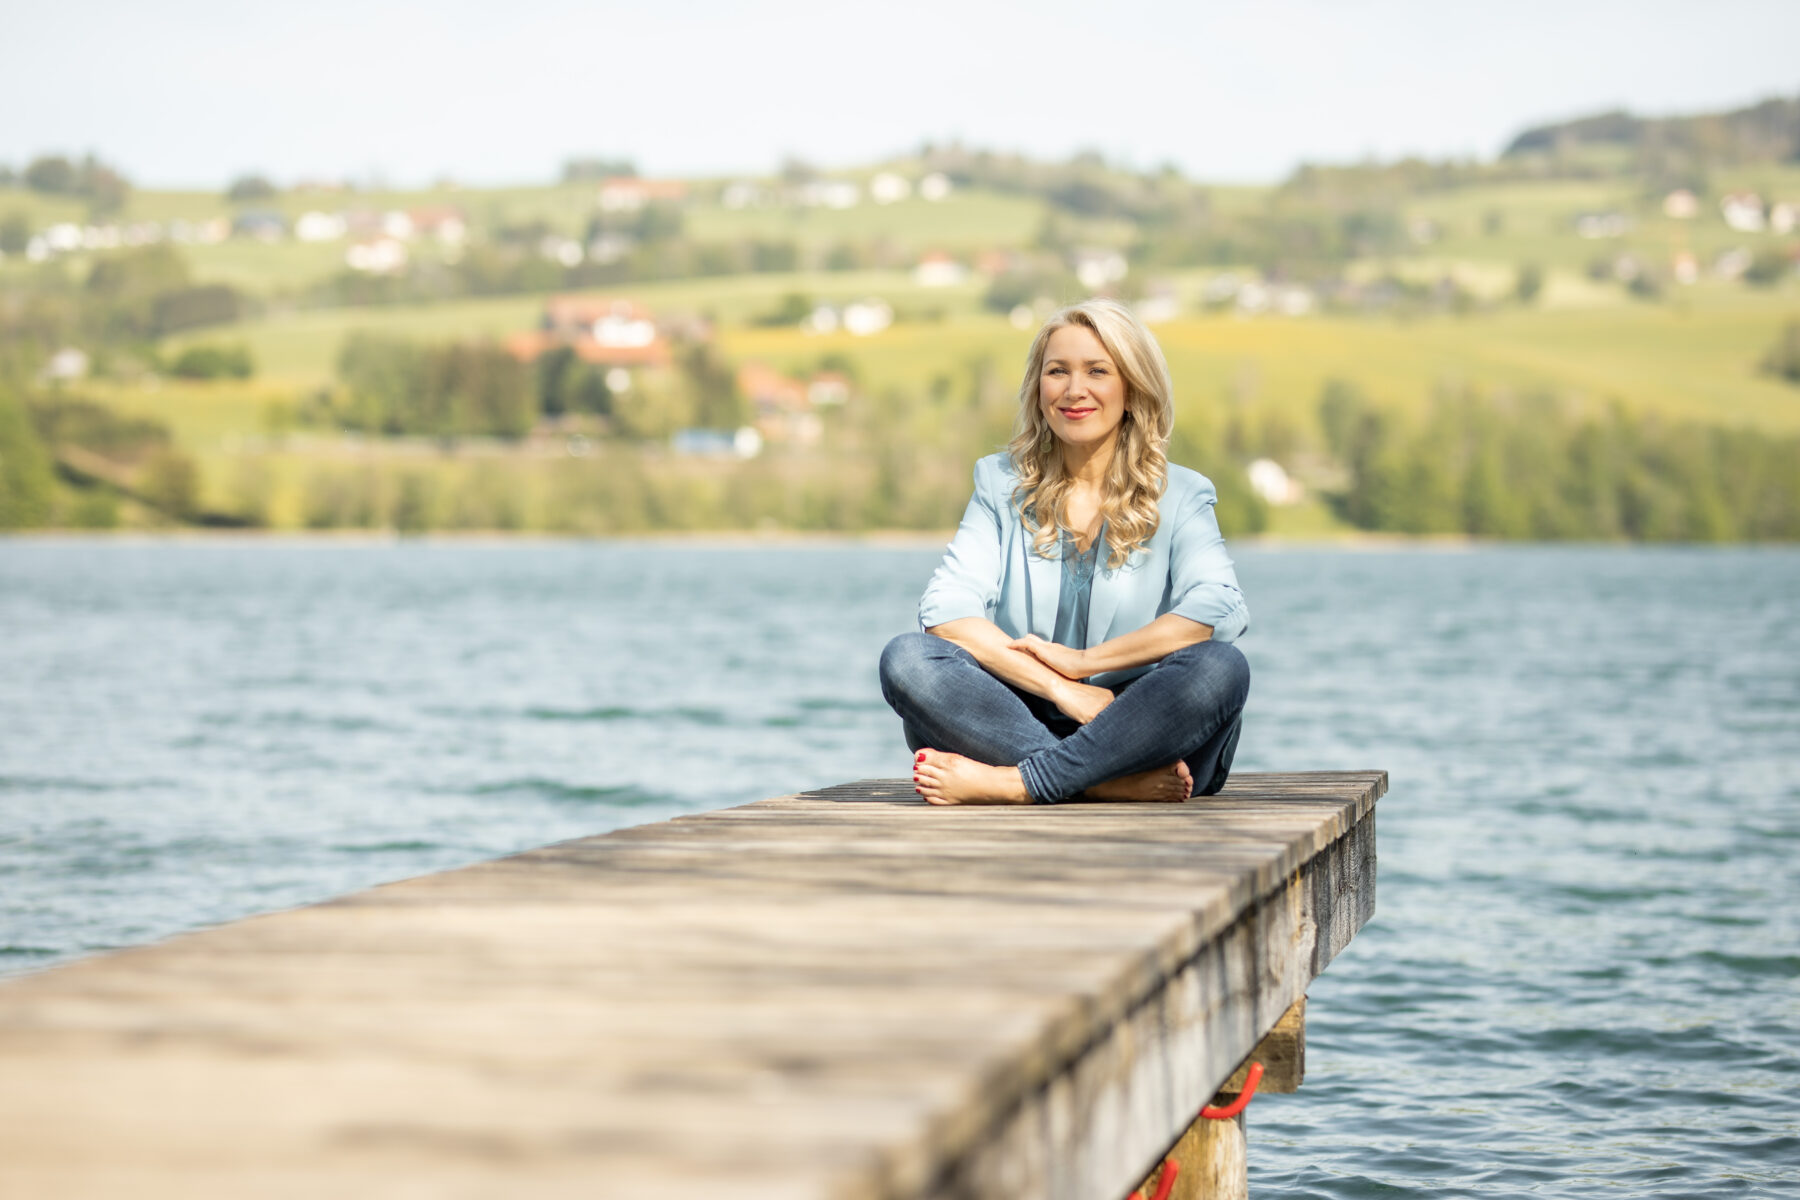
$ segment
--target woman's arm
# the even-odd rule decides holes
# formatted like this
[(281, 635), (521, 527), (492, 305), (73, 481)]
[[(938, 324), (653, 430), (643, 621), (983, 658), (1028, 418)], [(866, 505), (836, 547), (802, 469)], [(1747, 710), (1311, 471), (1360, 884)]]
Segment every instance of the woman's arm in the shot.
[(1172, 613), (1166, 613), (1140, 628), (1085, 649), (1074, 649), (1029, 635), (1009, 642), (1010, 648), (1029, 654), (1057, 674), (1073, 679), (1083, 679), (1099, 673), (1121, 670), (1157, 662), (1183, 648), (1210, 639), (1213, 633), (1212, 626)]
[(951, 620), (928, 628), (927, 632), (943, 638), (970, 653), (987, 672), (1022, 690), (1049, 700), (1065, 715), (1082, 724), (1089, 722), (1115, 698), (1109, 689), (1079, 682), (1075, 677), (1062, 673), (1025, 648), (993, 622), (976, 616)]

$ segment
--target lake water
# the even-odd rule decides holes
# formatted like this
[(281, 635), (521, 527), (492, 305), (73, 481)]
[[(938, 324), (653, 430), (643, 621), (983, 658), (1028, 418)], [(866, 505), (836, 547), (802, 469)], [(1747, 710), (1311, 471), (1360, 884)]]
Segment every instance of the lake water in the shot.
[[(1800, 552), (1509, 548), (1454, 552), (1241, 551), (1254, 681), (1239, 769), (1387, 768), (1393, 788), (1381, 806), (1377, 916), (1311, 990), (1306, 1087), (1251, 1107), (1251, 1186), (1261, 1195), (1793, 1196), (1800, 1179)], [(0, 541), (0, 974), (574, 836), (860, 777), (904, 775), (908, 759), (873, 677), (879, 647), (911, 617), (936, 551), (853, 546), (714, 547), (669, 544), (387, 545)]]

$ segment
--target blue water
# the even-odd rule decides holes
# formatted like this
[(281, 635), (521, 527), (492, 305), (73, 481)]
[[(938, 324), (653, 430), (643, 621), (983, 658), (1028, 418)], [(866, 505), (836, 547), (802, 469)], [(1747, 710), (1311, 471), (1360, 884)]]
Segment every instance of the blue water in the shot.
[[(1243, 550), (1239, 564), (1254, 623), (1243, 644), (1256, 672), (1239, 769), (1385, 767), (1393, 782), (1381, 807), (1378, 915), (1311, 991), (1306, 1087), (1251, 1106), (1251, 1186), (1261, 1195), (1340, 1197), (1438, 1195), (1773, 1196), (1800, 1192), (1800, 555), (1790, 550), (1505, 549), (1377, 553)], [(860, 777), (903, 774), (907, 759), (872, 677), (879, 646), (911, 618), (934, 551), (850, 546), (161, 544), (0, 542), (0, 974), (568, 837)]]

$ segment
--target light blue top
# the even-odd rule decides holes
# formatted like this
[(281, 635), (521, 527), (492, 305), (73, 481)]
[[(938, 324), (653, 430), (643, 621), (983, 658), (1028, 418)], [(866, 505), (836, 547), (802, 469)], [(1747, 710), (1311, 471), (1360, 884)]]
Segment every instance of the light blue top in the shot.
[(1075, 648), (1085, 648), (1094, 569), (1104, 540), (1104, 532), (1096, 536), (1085, 551), (1079, 550), (1074, 539), (1065, 530), (1061, 539), (1061, 582), (1052, 641)]
[[(1152, 538), (1116, 570), (1101, 564), (1095, 569), (1083, 648), (1143, 627), (1169, 611), (1212, 627), (1215, 640), (1232, 642), (1248, 628), (1248, 613), (1214, 515), (1216, 492), (1209, 480), (1190, 470), (1170, 463), (1167, 486), (1159, 502), (1159, 524)], [(962, 617), (986, 617), (1013, 637), (1030, 633), (1053, 641), (1062, 576), (1060, 560), (1038, 556), (1012, 501), (1016, 478), (1009, 456), (1002, 452), (977, 461), (974, 473), (974, 492), (957, 531), (920, 602), (920, 626), (927, 629)], [(1093, 681), (1104, 686), (1140, 675), (1147, 666), (1097, 675)]]

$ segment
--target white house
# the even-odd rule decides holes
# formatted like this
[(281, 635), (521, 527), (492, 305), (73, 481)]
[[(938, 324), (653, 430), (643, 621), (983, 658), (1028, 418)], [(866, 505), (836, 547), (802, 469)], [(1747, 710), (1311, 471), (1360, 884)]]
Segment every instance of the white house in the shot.
[(340, 240), (346, 235), (347, 225), (342, 215), (314, 210), (303, 213), (295, 223), (294, 234), (297, 240), (308, 243), (316, 243)]
[(851, 334), (857, 336), (869, 336), (883, 331), (892, 324), (894, 317), (892, 307), (880, 299), (868, 299), (847, 305), (843, 312), (843, 327)]
[(408, 260), (408, 255), (405, 245), (396, 239), (387, 237), (378, 237), (359, 241), (348, 247), (345, 256), (346, 265), (355, 270), (373, 274), (393, 274), (404, 268)]
[(873, 177), (869, 186), (870, 197), (877, 205), (888, 205), (905, 199), (911, 194), (911, 185), (905, 178), (892, 172), (880, 172)]
[(947, 287), (963, 283), (969, 274), (966, 268), (946, 253), (934, 251), (924, 255), (916, 265), (913, 273), (915, 285), (924, 288)]
[(1248, 464), (1247, 473), (1252, 490), (1267, 503), (1278, 506), (1292, 505), (1303, 499), (1305, 492), (1304, 486), (1292, 478), (1278, 462), (1268, 458), (1259, 458)]
[(1745, 191), (1728, 194), (1721, 199), (1721, 214), (1726, 224), (1735, 231), (1747, 233), (1761, 232), (1765, 226), (1765, 216), (1763, 202), (1758, 193)]
[(1699, 216), (1700, 206), (1698, 198), (1692, 191), (1685, 189), (1677, 189), (1668, 193), (1663, 202), (1663, 212), (1666, 217), (1679, 220), (1690, 220)]
[(1077, 250), (1073, 256), (1072, 266), (1082, 285), (1090, 290), (1096, 290), (1124, 279), (1128, 272), (1128, 264), (1124, 256), (1117, 251), (1101, 249)]

